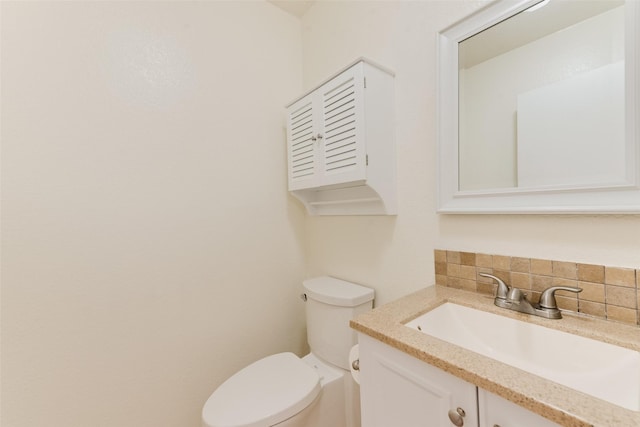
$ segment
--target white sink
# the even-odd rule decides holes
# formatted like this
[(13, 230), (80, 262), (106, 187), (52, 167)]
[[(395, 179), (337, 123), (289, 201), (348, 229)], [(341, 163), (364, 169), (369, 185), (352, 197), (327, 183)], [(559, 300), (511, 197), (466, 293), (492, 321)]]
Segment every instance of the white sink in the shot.
[(408, 327), (419, 330), (424, 333), (539, 376), (633, 411), (640, 411), (640, 352), (494, 314), (450, 303), (446, 303), (407, 323)]

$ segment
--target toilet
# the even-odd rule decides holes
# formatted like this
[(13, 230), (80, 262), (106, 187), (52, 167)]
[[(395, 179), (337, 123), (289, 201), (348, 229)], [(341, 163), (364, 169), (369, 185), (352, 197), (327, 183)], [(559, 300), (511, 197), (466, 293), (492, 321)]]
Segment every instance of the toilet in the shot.
[(211, 394), (202, 411), (202, 426), (208, 427), (360, 427), (359, 389), (350, 372), (349, 352), (356, 343), (356, 334), (349, 326), (349, 321), (356, 316), (372, 308), (374, 296), (372, 289), (332, 277), (324, 276), (303, 281), (304, 293), (302, 297), (306, 304), (307, 338), (311, 352), (302, 358), (290, 353), (278, 353), (259, 360), (244, 368), (228, 379)]

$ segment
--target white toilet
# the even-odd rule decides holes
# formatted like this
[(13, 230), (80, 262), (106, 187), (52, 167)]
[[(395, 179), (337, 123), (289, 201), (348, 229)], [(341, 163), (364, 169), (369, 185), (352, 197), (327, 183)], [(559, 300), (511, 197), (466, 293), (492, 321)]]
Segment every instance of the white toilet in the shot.
[(349, 352), (356, 343), (356, 334), (349, 326), (349, 320), (373, 307), (374, 290), (331, 277), (321, 277), (303, 281), (305, 292), (302, 297), (306, 302), (307, 336), (311, 353), (301, 358), (291, 353), (279, 353), (259, 360), (239, 371), (218, 387), (208, 399), (202, 411), (203, 427), (360, 427), (359, 389), (349, 370)]

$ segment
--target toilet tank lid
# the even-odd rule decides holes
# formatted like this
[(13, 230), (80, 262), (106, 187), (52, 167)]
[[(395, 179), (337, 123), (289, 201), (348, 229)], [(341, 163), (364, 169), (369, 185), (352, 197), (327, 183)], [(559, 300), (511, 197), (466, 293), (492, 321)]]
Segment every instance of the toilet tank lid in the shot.
[(332, 305), (348, 307), (354, 307), (370, 301), (374, 299), (374, 290), (363, 286), (329, 276), (320, 277), (309, 279), (303, 281), (303, 286), (308, 297), (316, 301)]

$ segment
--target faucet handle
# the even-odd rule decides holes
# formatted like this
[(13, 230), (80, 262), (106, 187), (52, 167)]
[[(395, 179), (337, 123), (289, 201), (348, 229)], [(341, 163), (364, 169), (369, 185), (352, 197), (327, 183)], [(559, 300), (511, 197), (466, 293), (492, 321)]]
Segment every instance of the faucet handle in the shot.
[(507, 286), (503, 280), (493, 275), (488, 274), (484, 273), (479, 273), (480, 276), (491, 278), (495, 280), (498, 284), (498, 287), (496, 293), (496, 298), (501, 299), (506, 299), (510, 289), (509, 286)]
[(555, 287), (551, 287), (544, 290), (540, 297), (539, 303), (540, 307), (547, 309), (557, 309), (557, 302), (555, 296), (555, 291), (568, 291), (578, 293), (584, 289), (579, 288), (560, 286)]

